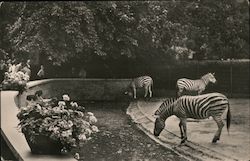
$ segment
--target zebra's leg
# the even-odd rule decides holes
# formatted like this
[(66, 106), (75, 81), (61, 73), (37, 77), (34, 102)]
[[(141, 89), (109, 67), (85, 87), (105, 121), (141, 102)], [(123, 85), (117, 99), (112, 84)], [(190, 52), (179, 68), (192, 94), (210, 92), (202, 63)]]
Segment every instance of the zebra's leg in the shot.
[(182, 140), (184, 138), (183, 134), (183, 130), (181, 121), (180, 121), (179, 125), (181, 137)]
[(144, 97), (146, 98), (148, 94), (149, 87), (147, 86), (144, 87), (145, 92)]
[(151, 99), (152, 96), (152, 85), (150, 85), (149, 88), (149, 93)]
[(216, 143), (218, 139), (219, 141), (220, 139), (220, 137), (222, 129), (224, 126), (224, 124), (221, 118), (221, 116), (217, 116), (213, 117), (213, 118), (217, 124), (218, 128), (218, 129), (215, 134), (214, 139), (213, 137), (212, 143)]
[(135, 100), (136, 98), (136, 88), (133, 88), (133, 96)]
[(181, 118), (180, 121), (181, 126), (182, 124), (183, 132), (183, 138), (181, 140), (181, 144), (185, 142), (187, 139), (187, 132), (186, 134), (187, 129), (186, 122), (186, 118)]

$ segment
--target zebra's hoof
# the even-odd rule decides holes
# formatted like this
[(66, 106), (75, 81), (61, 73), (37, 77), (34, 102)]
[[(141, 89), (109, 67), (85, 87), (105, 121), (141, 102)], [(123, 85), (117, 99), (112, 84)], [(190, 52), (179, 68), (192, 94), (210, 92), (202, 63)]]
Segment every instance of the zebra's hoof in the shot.
[(188, 139), (184, 138), (181, 140), (181, 144), (186, 143), (184, 142)]
[(214, 138), (212, 141), (212, 143), (216, 143), (218, 141), (216, 140), (220, 140), (218, 138)]

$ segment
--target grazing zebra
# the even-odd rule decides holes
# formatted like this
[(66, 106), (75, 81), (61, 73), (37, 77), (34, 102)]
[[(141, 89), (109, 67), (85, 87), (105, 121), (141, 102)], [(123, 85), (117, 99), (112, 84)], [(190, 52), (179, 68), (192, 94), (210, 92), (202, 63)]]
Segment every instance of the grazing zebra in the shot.
[(195, 80), (193, 80), (185, 78), (178, 79), (177, 82), (176, 86), (178, 91), (177, 92), (177, 97), (180, 97), (182, 93), (184, 90), (189, 91), (197, 91), (199, 96), (203, 91), (204, 91), (206, 87), (209, 83), (210, 82), (215, 83), (216, 81), (215, 76), (214, 78), (215, 73), (207, 73), (207, 74), (203, 76), (199, 79)]
[(149, 97), (152, 97), (152, 93), (153, 79), (149, 76), (142, 76), (140, 77), (134, 78), (131, 82), (128, 87), (128, 89), (125, 93), (125, 94), (129, 94), (131, 95), (130, 89), (131, 90), (132, 88), (133, 94), (133, 98), (136, 99), (136, 88), (140, 88), (144, 87), (145, 91), (144, 97), (147, 97), (149, 91)]
[(186, 122), (187, 118), (200, 119), (204, 119), (210, 117), (211, 115), (217, 124), (218, 128), (218, 129), (212, 141), (213, 143), (218, 142), (216, 141), (220, 139), (221, 132), (224, 125), (222, 116), (223, 112), (228, 108), (227, 113), (227, 129), (229, 133), (231, 116), (228, 98), (222, 94), (218, 93), (208, 93), (210, 94), (206, 94), (195, 96), (182, 96), (178, 98), (172, 103), (167, 104), (166, 102), (163, 102), (160, 107), (155, 113), (157, 114), (155, 124), (154, 130), (154, 134), (155, 136), (159, 136), (161, 132), (164, 128), (165, 126), (165, 122), (167, 118), (173, 115), (177, 116), (180, 120), (179, 127), (180, 127), (181, 139), (181, 143), (183, 143), (187, 140), (187, 136), (186, 131), (187, 131)]

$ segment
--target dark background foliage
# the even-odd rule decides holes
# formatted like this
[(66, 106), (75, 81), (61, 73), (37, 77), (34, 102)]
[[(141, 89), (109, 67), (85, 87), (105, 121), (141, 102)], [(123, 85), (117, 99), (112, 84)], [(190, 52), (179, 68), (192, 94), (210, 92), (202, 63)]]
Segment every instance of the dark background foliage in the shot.
[(75, 76), (72, 73), (73, 67), (77, 74), (83, 67), (87, 72), (87, 77), (112, 78), (129, 78), (144, 74), (155, 74), (159, 71), (152, 71), (156, 65), (178, 67), (178, 62), (188, 59), (191, 53), (193, 60), (249, 59), (249, 2), (245, 0), (199, 0), (179, 1), (173, 0), (171, 1), (85, 1), (78, 2), (74, 1), (34, 2), (1, 2), (0, 11), (0, 39), (1, 59), (14, 58), (21, 60), (32, 59), (33, 67), (33, 75), (35, 75), (40, 64), (44, 64), (48, 77), (60, 77)]

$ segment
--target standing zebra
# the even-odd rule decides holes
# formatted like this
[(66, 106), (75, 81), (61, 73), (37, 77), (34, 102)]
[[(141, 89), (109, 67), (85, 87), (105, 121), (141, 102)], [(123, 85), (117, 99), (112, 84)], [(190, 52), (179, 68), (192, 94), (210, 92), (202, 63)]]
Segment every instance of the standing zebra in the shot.
[(156, 118), (154, 130), (154, 134), (155, 136), (159, 136), (161, 132), (164, 128), (165, 126), (165, 122), (167, 118), (173, 115), (177, 116), (180, 120), (179, 127), (180, 127), (181, 139), (181, 143), (183, 143), (187, 140), (187, 136), (186, 131), (187, 131), (186, 122), (187, 118), (200, 119), (204, 119), (210, 117), (211, 115), (217, 124), (218, 128), (218, 129), (212, 141), (213, 143), (218, 142), (216, 141), (220, 139), (221, 132), (224, 125), (223, 121), (222, 120), (222, 115), (224, 111), (228, 108), (227, 115), (227, 129), (229, 133), (231, 116), (228, 98), (222, 94), (218, 93), (208, 93), (210, 94), (205, 94), (197, 96), (183, 96), (178, 98), (172, 103), (167, 104), (166, 102), (163, 102), (160, 107), (155, 113), (157, 115)]
[(128, 90), (124, 93), (127, 94), (131, 94), (130, 90), (132, 89), (133, 93), (133, 98), (136, 99), (136, 88), (140, 88), (144, 87), (145, 91), (144, 97), (147, 97), (149, 91), (149, 96), (152, 97), (152, 93), (153, 79), (149, 76), (142, 76), (140, 77), (134, 78), (131, 82), (128, 87)]
[(184, 90), (189, 91), (197, 91), (199, 96), (203, 91), (204, 91), (206, 87), (209, 83), (210, 82), (215, 83), (216, 81), (215, 77), (214, 76), (215, 73), (207, 73), (207, 74), (201, 77), (200, 79), (194, 80), (189, 79), (185, 78), (178, 79), (177, 82), (176, 86), (178, 91), (177, 92), (177, 97), (180, 97), (182, 93)]

